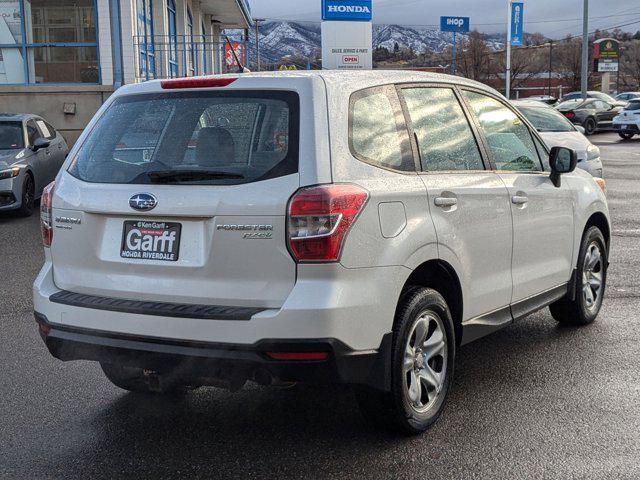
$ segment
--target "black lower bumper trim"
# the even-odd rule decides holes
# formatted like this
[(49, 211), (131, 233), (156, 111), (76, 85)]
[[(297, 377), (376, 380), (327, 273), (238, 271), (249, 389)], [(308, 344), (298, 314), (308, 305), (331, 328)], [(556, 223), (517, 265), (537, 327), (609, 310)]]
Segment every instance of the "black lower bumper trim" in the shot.
[(252, 316), (264, 310), (263, 308), (240, 307), (230, 306), (217, 306), (193, 304), (184, 304), (134, 300), (123, 299), (81, 294), (63, 290), (50, 296), (49, 300), (56, 303), (78, 307), (119, 312), (125, 313), (198, 319), (225, 320), (250, 320)]
[[(361, 384), (387, 391), (390, 386), (390, 373), (391, 333), (385, 335), (379, 349), (364, 352), (352, 350), (337, 339), (275, 339), (263, 340), (251, 345), (241, 345), (178, 340), (137, 336), (50, 324), (44, 315), (36, 312), (35, 317), (45, 344), (53, 356), (63, 361), (86, 360), (151, 369), (160, 372), (179, 373), (185, 380), (203, 378), (229, 379), (229, 377), (251, 379), (259, 372), (283, 381), (327, 384), (332, 383)], [(328, 352), (328, 359), (308, 361), (272, 360), (265, 352)]]
[(614, 128), (618, 131), (622, 133), (632, 133), (636, 134), (640, 133), (640, 127), (637, 126), (639, 125), (633, 124), (616, 124)]

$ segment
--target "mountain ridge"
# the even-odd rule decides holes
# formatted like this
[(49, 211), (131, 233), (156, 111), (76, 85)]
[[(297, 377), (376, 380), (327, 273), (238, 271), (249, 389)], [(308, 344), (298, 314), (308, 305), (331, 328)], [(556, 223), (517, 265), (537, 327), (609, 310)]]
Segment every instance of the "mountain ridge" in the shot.
[[(311, 59), (320, 54), (321, 46), (320, 23), (313, 23), (289, 21), (271, 21), (260, 24), (260, 56), (262, 61), (276, 63), (289, 56), (302, 57)], [(398, 25), (380, 25), (374, 24), (372, 34), (373, 48), (384, 48), (393, 52), (396, 43), (400, 49), (411, 48), (415, 53), (434, 52), (441, 52), (452, 45), (452, 34), (425, 27), (414, 27)], [(495, 35), (488, 39), (489, 48), (496, 49), (503, 48), (504, 44)], [(251, 53), (255, 52), (255, 29), (249, 29), (249, 46)], [(458, 40), (463, 39), (467, 36), (459, 33)]]

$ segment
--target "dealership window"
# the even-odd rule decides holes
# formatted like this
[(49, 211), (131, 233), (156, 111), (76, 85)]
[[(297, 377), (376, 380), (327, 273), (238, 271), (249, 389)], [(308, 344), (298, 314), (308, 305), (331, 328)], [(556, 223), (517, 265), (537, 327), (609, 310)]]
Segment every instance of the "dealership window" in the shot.
[(191, 76), (195, 75), (196, 68), (195, 55), (194, 46), (195, 48), (194, 34), (193, 21), (193, 17), (190, 9), (187, 7), (187, 23), (185, 45), (185, 51), (187, 70), (187, 75)]
[(169, 74), (172, 78), (178, 76), (178, 57), (177, 50), (178, 52), (177, 44), (178, 46), (177, 31), (176, 6), (174, 0), (167, 0), (168, 23), (169, 45)]
[(98, 56), (96, 9), (96, 0), (0, 0), (0, 84), (80, 83), (100, 83)]
[(202, 50), (201, 52), (202, 56), (202, 73), (205, 75), (209, 73), (208, 70), (207, 53), (208, 55), (207, 49), (207, 45), (205, 25), (204, 20), (201, 23), (201, 28)]
[(146, 79), (155, 78), (156, 73), (155, 52), (155, 44), (153, 24), (153, 0), (137, 0), (137, 31), (139, 47), (139, 62), (140, 76)]

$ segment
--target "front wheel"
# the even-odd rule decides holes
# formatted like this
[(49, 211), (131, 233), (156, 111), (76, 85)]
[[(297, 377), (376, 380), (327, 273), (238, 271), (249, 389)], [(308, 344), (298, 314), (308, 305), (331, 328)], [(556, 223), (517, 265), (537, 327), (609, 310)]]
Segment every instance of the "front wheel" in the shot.
[(583, 126), (585, 130), (585, 135), (591, 135), (595, 132), (597, 128), (597, 124), (595, 119), (593, 118), (587, 118), (584, 123)]
[(23, 183), (21, 201), (21, 205), (17, 212), (20, 216), (27, 217), (31, 216), (33, 212), (35, 200), (35, 184), (33, 179), (30, 174), (26, 173)]
[(599, 228), (593, 226), (586, 230), (582, 240), (576, 273), (575, 298), (571, 299), (569, 294), (549, 306), (552, 315), (559, 323), (578, 326), (590, 324), (595, 320), (601, 307), (605, 291), (607, 268), (607, 250), (604, 238)]
[(356, 395), (363, 416), (376, 424), (391, 428), (409, 434), (415, 434), (423, 432), (435, 422), (442, 413), (453, 376), (455, 355), (455, 336), (453, 323), (450, 312), (445, 300), (436, 290), (414, 286), (403, 295), (396, 315), (391, 364), (391, 392), (378, 391), (366, 388), (357, 390)]

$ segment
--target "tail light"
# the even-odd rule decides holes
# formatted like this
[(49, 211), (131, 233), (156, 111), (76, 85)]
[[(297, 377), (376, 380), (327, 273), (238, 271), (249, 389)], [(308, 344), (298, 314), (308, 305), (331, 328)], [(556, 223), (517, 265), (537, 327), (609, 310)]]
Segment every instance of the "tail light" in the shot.
[(565, 112), (565, 117), (569, 119), (571, 119), (575, 118), (575, 113), (573, 112), (567, 112), (566, 114)]
[(55, 181), (46, 186), (42, 193), (40, 210), (41, 222), (41, 228), (43, 243), (45, 247), (50, 247), (53, 239), (53, 232), (52, 201), (55, 185)]
[(368, 193), (360, 187), (350, 184), (334, 184), (309, 187), (298, 190), (289, 201), (288, 216), (288, 243), (290, 252), (295, 260), (299, 262), (333, 262), (339, 260), (344, 241), (350, 228), (363, 208), (368, 198)]
[(184, 78), (161, 81), (161, 89), (185, 89), (196, 88), (219, 87), (225, 87), (237, 80), (237, 78), (229, 77), (220, 78), (212, 77), (204, 77), (200, 78)]

